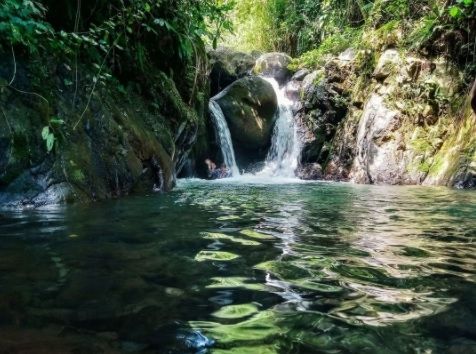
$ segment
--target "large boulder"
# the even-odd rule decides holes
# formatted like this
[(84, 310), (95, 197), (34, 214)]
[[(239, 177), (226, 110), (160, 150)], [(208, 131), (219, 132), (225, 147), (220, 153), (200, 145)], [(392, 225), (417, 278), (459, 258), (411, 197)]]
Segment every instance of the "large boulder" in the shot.
[(228, 123), (234, 146), (238, 159), (244, 161), (245, 155), (251, 159), (246, 161), (247, 163), (255, 160), (264, 159), (271, 140), (277, 107), (277, 98), (272, 85), (265, 80), (259, 77), (252, 76), (243, 78), (236, 81), (218, 95), (213, 98), (220, 106)]
[(212, 50), (208, 52), (211, 67), (210, 76), (211, 92), (212, 96), (216, 94), (238, 79), (250, 74), (255, 64), (256, 57), (251, 54), (234, 51), (228, 48), (221, 47), (215, 50)]
[(268, 53), (261, 56), (257, 59), (253, 70), (255, 74), (264, 76), (273, 77), (281, 85), (285, 84), (291, 76), (291, 72), (288, 68), (288, 66), (291, 62), (291, 57), (284, 53)]

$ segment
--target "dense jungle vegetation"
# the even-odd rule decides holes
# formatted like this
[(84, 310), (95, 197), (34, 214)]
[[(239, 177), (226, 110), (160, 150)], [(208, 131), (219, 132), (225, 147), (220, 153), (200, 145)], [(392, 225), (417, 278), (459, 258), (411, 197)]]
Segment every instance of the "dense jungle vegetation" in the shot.
[(234, 25), (234, 34), (226, 36), (226, 43), (244, 50), (283, 51), (294, 57), (302, 56), (296, 63), (311, 67), (321, 64), (325, 54), (338, 54), (347, 48), (352, 47), (373, 52), (390, 47), (406, 49), (432, 56), (443, 55), (466, 70), (467, 80), (473, 79), (476, 68), (476, 8), (474, 0), (423, 0), (326, 0), (322, 1), (302, 0), (265, 0), (259, 1), (246, 0), (237, 2), (231, 14)]
[[(15, 90), (15, 57), (38, 62), (38, 79), (49, 75), (41, 63), (45, 55), (63, 59), (72, 70), (71, 77), (65, 81), (65, 85), (74, 87), (75, 97), (82, 89), (92, 94), (97, 86), (114, 77), (123, 85), (133, 82), (138, 88), (147, 83), (148, 74), (153, 67), (186, 79), (182, 83), (182, 90), (191, 102), (197, 88), (198, 73), (205, 60), (205, 44), (216, 46), (222, 44), (244, 50), (282, 51), (298, 58), (293, 65), (313, 67), (320, 64), (325, 54), (336, 54), (351, 46), (373, 53), (389, 46), (418, 51), (431, 56), (443, 55), (464, 69), (466, 84), (470, 82), (476, 71), (476, 8), (474, 0), (321, 0), (241, 0), (147, 0), (133, 1), (71, 0), (59, 2), (48, 0), (4, 0), (0, 6), (0, 48), (3, 53), (13, 57), (11, 79), (2, 83), (2, 87)], [(96, 74), (80, 86), (78, 70), (80, 63), (89, 67)], [(51, 150), (54, 138), (45, 129), (44, 136)], [(64, 124), (61, 120), (52, 118), (51, 125)], [(196, 68), (195, 73), (185, 72), (190, 65)], [(48, 101), (47, 94), (38, 94), (43, 101)], [(78, 121), (70, 123), (76, 126)]]
[[(302, 0), (262, 0), (258, 1), (210, 0), (197, 1), (191, 0), (147, 0), (133, 1), (69, 0), (60, 3), (48, 0), (4, 0), (0, 8), (0, 44), (3, 50), (9, 50), (10, 45), (34, 56), (46, 50), (55, 55), (63, 55), (76, 60), (83, 59), (103, 68), (104, 73), (109, 69), (125, 77), (143, 73), (152, 65), (165, 66), (173, 62), (177, 66), (188, 60), (197, 60), (205, 42), (214, 46), (218, 43), (234, 46), (242, 50), (282, 51), (294, 56), (306, 55), (304, 61), (316, 60), (319, 55), (338, 52), (351, 45), (366, 46), (370, 49), (380, 46), (393, 46), (406, 47), (433, 55), (446, 55), (474, 72), (476, 11), (475, 0), (324, 0), (320, 1)], [(178, 63), (170, 58), (179, 57)], [(127, 73), (126, 66), (131, 72)]]

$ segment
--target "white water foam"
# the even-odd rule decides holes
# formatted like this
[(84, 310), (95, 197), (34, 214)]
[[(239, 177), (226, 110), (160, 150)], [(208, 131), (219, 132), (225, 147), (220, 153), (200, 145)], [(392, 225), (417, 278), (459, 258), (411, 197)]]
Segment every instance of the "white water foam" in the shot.
[(293, 118), (292, 109), (293, 102), (285, 96), (285, 87), (280, 89), (276, 79), (264, 77), (265, 80), (271, 84), (276, 94), (278, 103), (277, 117), (273, 134), (271, 147), (268, 153), (265, 166), (257, 175), (267, 177), (295, 178), (295, 171), (298, 166), (299, 157), (301, 150), (301, 146), (299, 138), (298, 130)]
[(251, 173), (240, 175), (236, 162), (231, 135), (223, 112), (216, 100), (221, 95), (219, 94), (212, 98), (209, 103), (209, 108), (214, 124), (216, 135), (219, 141), (220, 147), (225, 164), (230, 167), (232, 174), (232, 180), (247, 183), (295, 183), (301, 181), (295, 177), (295, 171), (298, 166), (298, 162), (301, 149), (299, 138), (298, 130), (293, 118), (292, 109), (293, 102), (285, 96), (285, 87), (280, 89), (277, 81), (273, 78), (263, 77), (273, 88), (277, 96), (278, 108), (276, 115), (276, 121), (272, 139), (272, 143), (266, 159), (264, 168), (259, 172), (252, 174)]

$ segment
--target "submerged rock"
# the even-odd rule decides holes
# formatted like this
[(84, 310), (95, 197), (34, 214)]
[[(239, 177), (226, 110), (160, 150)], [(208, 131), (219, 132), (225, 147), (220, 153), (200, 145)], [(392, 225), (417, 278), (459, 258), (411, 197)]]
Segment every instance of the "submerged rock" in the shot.
[(228, 123), (234, 146), (238, 157), (245, 155), (252, 158), (263, 159), (266, 155), (268, 146), (270, 145), (277, 107), (277, 98), (272, 86), (265, 80), (259, 77), (247, 77), (238, 80), (214, 98), (221, 108)]
[(291, 62), (291, 57), (284, 53), (267, 53), (258, 58), (255, 65), (254, 70), (254, 74), (272, 77), (281, 85), (285, 84), (291, 76), (291, 72), (288, 68), (288, 66)]

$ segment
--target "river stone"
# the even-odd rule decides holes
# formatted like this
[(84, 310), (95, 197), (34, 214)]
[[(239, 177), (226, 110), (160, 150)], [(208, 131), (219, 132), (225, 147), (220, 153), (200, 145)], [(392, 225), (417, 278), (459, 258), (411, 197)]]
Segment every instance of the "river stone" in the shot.
[(251, 54), (235, 51), (231, 49), (223, 47), (217, 48), (219, 49), (209, 51), (208, 55), (210, 59), (211, 70), (210, 75), (211, 93), (213, 96), (235, 81), (240, 78), (249, 75), (255, 64), (255, 58)]
[(263, 155), (260, 157), (265, 157), (268, 145), (270, 145), (277, 107), (277, 98), (272, 86), (265, 80), (259, 77), (247, 77), (238, 80), (214, 98), (220, 106), (228, 123), (234, 146), (236, 150), (255, 155)]
[(260, 75), (272, 77), (281, 85), (285, 84), (291, 76), (291, 71), (287, 68), (291, 61), (291, 57), (284, 53), (267, 53), (258, 58), (255, 65), (254, 69), (254, 73)]

